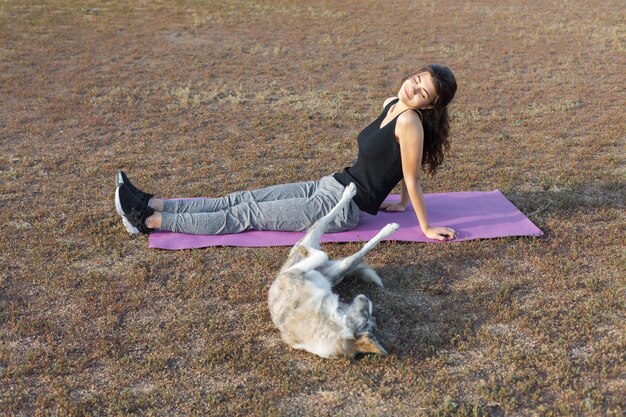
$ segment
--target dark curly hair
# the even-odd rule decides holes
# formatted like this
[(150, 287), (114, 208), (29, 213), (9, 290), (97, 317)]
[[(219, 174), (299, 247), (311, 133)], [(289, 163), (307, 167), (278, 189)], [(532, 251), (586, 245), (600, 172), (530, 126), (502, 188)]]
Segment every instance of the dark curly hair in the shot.
[(432, 80), (436, 91), (436, 96), (434, 100), (431, 104), (432, 108), (418, 110), (421, 116), (424, 132), (424, 139), (422, 163), (422, 169), (428, 174), (433, 176), (436, 172), (438, 167), (442, 162), (450, 147), (448, 139), (450, 128), (450, 120), (447, 107), (454, 96), (457, 88), (456, 80), (453, 74), (449, 68), (438, 64), (431, 64), (406, 77), (402, 80), (401, 85), (408, 79), (420, 73), (427, 72), (432, 76)]

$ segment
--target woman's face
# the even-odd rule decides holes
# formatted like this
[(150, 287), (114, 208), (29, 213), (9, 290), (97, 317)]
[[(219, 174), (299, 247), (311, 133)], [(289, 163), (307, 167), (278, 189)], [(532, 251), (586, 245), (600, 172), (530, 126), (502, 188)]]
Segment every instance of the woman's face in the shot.
[(430, 73), (426, 72), (422, 72), (414, 75), (406, 80), (402, 85), (398, 94), (399, 100), (409, 107), (415, 109), (422, 109), (430, 107), (436, 96), (436, 91)]

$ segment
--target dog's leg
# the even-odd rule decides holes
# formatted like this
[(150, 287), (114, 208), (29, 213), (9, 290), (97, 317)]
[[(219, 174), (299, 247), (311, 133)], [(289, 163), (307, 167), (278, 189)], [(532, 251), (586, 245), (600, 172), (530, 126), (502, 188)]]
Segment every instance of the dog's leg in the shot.
[(354, 277), (359, 279), (365, 282), (369, 282), (374, 284), (382, 288), (383, 286), (382, 281), (380, 277), (375, 270), (371, 268), (364, 263), (360, 263), (348, 272), (346, 276)]
[(296, 244), (312, 248), (319, 249), (321, 236), (323, 235), (327, 227), (345, 206), (350, 203), (350, 202), (356, 193), (356, 186), (351, 182), (344, 190), (341, 198), (334, 208), (326, 215), (321, 218), (312, 226), (304, 237)]
[(366, 282), (372, 283), (382, 288), (383, 286), (382, 281), (378, 275), (373, 269), (361, 262), (356, 258), (349, 257), (343, 259), (330, 261), (318, 268), (318, 269), (329, 282), (332, 288), (337, 285), (347, 276), (352, 276)]
[(327, 262), (328, 256), (325, 252), (312, 248), (306, 248), (301, 246), (297, 246), (293, 248), (300, 252), (298, 253), (305, 258), (299, 260), (284, 271), (287, 272), (296, 269), (301, 271), (306, 272), (313, 270)]
[[(360, 265), (365, 255), (375, 247), (381, 240), (395, 232), (400, 226), (395, 223), (390, 223), (380, 230), (378, 234), (371, 239), (356, 253), (348, 257), (338, 260), (331, 261), (321, 265), (318, 270), (328, 279), (332, 286), (336, 285), (342, 280), (344, 276), (352, 271)], [(362, 275), (365, 279), (373, 282), (382, 287), (380, 279), (376, 273), (375, 276), (365, 271)]]

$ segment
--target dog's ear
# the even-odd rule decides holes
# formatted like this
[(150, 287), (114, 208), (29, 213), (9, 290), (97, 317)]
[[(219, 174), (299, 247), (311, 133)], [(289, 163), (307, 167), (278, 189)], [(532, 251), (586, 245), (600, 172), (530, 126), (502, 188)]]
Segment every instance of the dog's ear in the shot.
[(358, 353), (370, 353), (388, 355), (387, 351), (382, 347), (375, 337), (370, 337), (370, 333), (363, 333), (357, 337), (355, 342)]

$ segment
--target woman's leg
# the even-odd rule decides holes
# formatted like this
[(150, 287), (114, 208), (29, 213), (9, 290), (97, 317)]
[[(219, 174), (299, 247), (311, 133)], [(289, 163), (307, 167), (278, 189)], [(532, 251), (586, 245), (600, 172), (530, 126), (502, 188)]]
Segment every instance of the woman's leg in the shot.
[[(220, 211), (200, 213), (173, 213), (165, 212), (161, 214), (155, 213), (156, 217), (160, 217), (160, 229), (175, 232), (197, 234), (219, 234), (236, 233), (248, 230), (300, 231), (308, 229), (321, 217), (330, 211), (338, 203), (343, 191), (343, 187), (331, 177), (324, 177), (319, 183), (317, 190), (311, 197), (282, 199), (273, 201), (246, 201)], [(349, 204), (330, 227), (331, 231), (346, 230), (355, 227), (361, 214), (355, 204)], [(150, 223), (152, 219), (148, 218), (148, 227), (155, 227), (158, 223)]]
[(309, 198), (286, 199), (264, 202), (245, 202), (220, 211), (201, 213), (162, 213), (161, 230), (195, 234), (209, 234), (216, 235), (221, 234), (236, 233), (252, 229), (259, 230), (298, 231), (303, 230), (312, 225), (319, 214), (324, 212), (325, 202), (321, 199), (313, 197)]
[(273, 201), (287, 199), (308, 198), (313, 196), (319, 184), (319, 181), (311, 181), (307, 182), (303, 182), (275, 185), (256, 190), (233, 192), (223, 197), (215, 198), (199, 198), (167, 200), (151, 199), (149, 205), (156, 211), (172, 213), (210, 213), (225, 210), (236, 205), (248, 202), (258, 202)]

